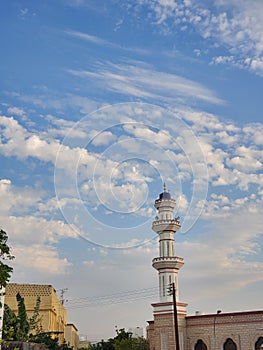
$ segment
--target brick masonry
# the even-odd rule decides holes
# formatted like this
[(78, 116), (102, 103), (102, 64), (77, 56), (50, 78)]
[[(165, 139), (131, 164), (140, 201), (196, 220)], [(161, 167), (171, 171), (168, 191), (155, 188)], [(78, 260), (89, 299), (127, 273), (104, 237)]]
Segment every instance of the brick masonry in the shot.
[[(197, 343), (200, 338), (206, 346), (207, 350), (232, 350), (232, 348), (227, 348), (225, 343), (228, 338), (232, 339), (236, 346), (236, 350), (258, 350), (263, 348), (254, 346), (260, 338), (263, 345), (263, 310), (259, 311), (254, 311), (214, 314), (207, 315), (189, 316), (178, 315), (179, 330), (180, 338), (180, 350), (205, 350), (205, 348), (197, 348)], [(154, 315), (154, 321), (149, 321), (148, 334), (150, 346), (150, 350), (175, 350), (173, 313), (168, 314)]]

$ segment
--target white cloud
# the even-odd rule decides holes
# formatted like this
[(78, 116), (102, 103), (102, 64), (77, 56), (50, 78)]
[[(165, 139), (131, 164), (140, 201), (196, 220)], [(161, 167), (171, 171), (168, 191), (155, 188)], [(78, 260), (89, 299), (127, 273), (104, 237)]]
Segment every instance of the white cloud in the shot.
[(232, 158), (227, 160), (227, 165), (231, 167), (233, 167), (244, 172), (246, 172), (248, 173), (252, 171), (256, 171), (262, 169), (262, 163), (256, 159), (255, 159), (251, 157), (244, 157), (236, 156)]
[(7, 110), (9, 114), (14, 115), (20, 116), (20, 117), (25, 115), (25, 111), (21, 108), (15, 107), (9, 107)]
[(257, 145), (263, 145), (263, 140), (262, 136), (263, 132), (263, 125), (260, 123), (251, 124), (244, 127), (243, 130), (245, 134), (245, 137), (250, 140)]
[(214, 93), (205, 87), (198, 83), (177, 75), (159, 71), (153, 69), (153, 67), (147, 67), (139, 62), (127, 64), (115, 64), (108, 62), (103, 63), (105, 64), (101, 64), (93, 71), (77, 70), (69, 69), (66, 71), (72, 75), (88, 79), (91, 78), (96, 79), (96, 83), (111, 91), (136, 97), (158, 100), (169, 102), (174, 101), (179, 98), (188, 99), (197, 99), (206, 101), (212, 103), (220, 104), (223, 103)]
[(66, 30), (65, 33), (70, 36), (82, 39), (89, 42), (97, 45), (113, 47), (115, 47), (117, 46), (107, 41), (95, 36), (85, 33), (77, 31), (70, 30)]
[(15, 156), (21, 159), (29, 157), (33, 157), (46, 162), (51, 162), (59, 168), (62, 168), (67, 170), (69, 174), (75, 173), (77, 165), (80, 161), (80, 165), (91, 166), (95, 164), (96, 160), (96, 156), (88, 153), (84, 148), (77, 147), (73, 148), (62, 145), (57, 139), (49, 140), (45, 140), (38, 135), (29, 132), (24, 128), (14, 119), (3, 116), (0, 119), (0, 125), (2, 125), (3, 129), (2, 135), (4, 136), (0, 145), (0, 151), (6, 156)]
[(111, 142), (115, 140), (116, 140), (116, 136), (112, 134), (113, 133), (109, 131), (105, 131), (98, 133), (97, 134), (94, 130), (93, 135), (93, 137), (91, 132), (90, 136), (92, 137), (92, 144), (96, 146), (107, 145)]
[[(204, 40), (212, 39), (219, 47), (223, 47), (228, 51), (229, 55), (218, 55), (212, 59), (212, 63), (219, 64), (230, 64), (250, 70), (260, 75), (263, 75), (263, 63), (262, 59), (263, 41), (262, 33), (263, 31), (263, 8), (262, 1), (258, 0), (253, 0), (249, 1), (244, 0), (238, 1), (234, 0), (230, 1), (215, 1), (208, 7), (204, 1), (198, 2), (178, 2), (174, 0), (169, 1), (157, 0), (148, 0), (144, 6), (146, 5), (155, 19), (154, 23), (166, 33), (174, 33), (174, 29), (186, 30), (189, 28), (194, 28)], [(137, 1), (138, 6), (142, 5), (142, 1)]]
[(0, 179), (0, 192), (1, 198), (4, 198), (4, 200), (0, 202), (0, 215), (5, 216), (15, 212), (16, 214), (21, 213), (27, 212), (31, 208), (37, 205), (40, 200), (41, 196), (40, 192), (28, 187), (26, 188), (20, 188), (13, 186), (9, 179)]
[(26, 244), (43, 244), (48, 243), (53, 244), (58, 243), (60, 239), (65, 238), (77, 238), (78, 236), (74, 228), (60, 220), (45, 219), (41, 217), (30, 215), (29, 214), (24, 216), (19, 216), (11, 215), (7, 217), (1, 216), (1, 223), (7, 232), (9, 232), (10, 240), (13, 242), (20, 242)]
[(43, 246), (38, 244), (29, 245), (15, 245), (12, 251), (15, 256), (15, 260), (12, 264), (14, 267), (15, 275), (19, 276), (20, 274), (23, 275), (27, 272), (31, 271), (31, 274), (38, 274), (39, 282), (40, 280), (42, 284), (41, 277), (44, 278), (51, 275), (64, 275), (72, 264), (65, 258), (60, 258), (58, 253), (53, 246), (47, 245)]
[[(241, 209), (237, 207), (232, 215), (227, 216), (222, 213), (222, 217), (218, 219), (214, 218), (206, 229), (196, 241), (194, 237), (190, 241), (186, 241), (177, 244), (181, 254), (185, 259), (186, 265), (180, 272), (182, 278), (186, 286), (193, 285), (200, 291), (191, 295), (190, 303), (195, 304), (200, 300), (207, 308), (210, 302), (206, 299), (212, 295), (222, 303), (222, 307), (227, 307), (231, 311), (231, 304), (227, 305), (227, 296), (234, 294), (241, 288), (247, 287), (258, 281), (262, 281), (262, 275), (261, 270), (263, 266), (259, 256), (259, 236), (262, 232), (262, 212), (252, 213), (248, 213), (249, 203)], [(213, 197), (226, 204), (229, 204), (229, 199), (223, 195), (214, 195)], [(248, 254), (254, 262), (247, 261)], [(244, 198), (242, 202), (247, 203), (248, 198)], [(188, 293), (185, 289), (186, 297)]]

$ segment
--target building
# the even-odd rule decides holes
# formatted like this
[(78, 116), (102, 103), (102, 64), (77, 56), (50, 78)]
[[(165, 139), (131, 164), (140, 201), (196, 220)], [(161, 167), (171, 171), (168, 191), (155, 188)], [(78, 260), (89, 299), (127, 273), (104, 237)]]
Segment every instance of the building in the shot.
[(74, 324), (70, 323), (66, 325), (65, 330), (65, 339), (68, 344), (72, 347), (73, 347), (73, 350), (77, 350), (79, 347), (79, 341), (78, 330), (75, 326)]
[(132, 338), (137, 338), (141, 337), (145, 338), (145, 328), (141, 327), (130, 327), (129, 329), (128, 327), (128, 332), (132, 334)]
[[(59, 343), (63, 343), (65, 338), (67, 342), (69, 341), (66, 337), (67, 319), (67, 313), (63, 303), (58, 298), (56, 294), (56, 290), (50, 285), (28, 284), (21, 284), (11, 283), (6, 286), (5, 297), (5, 303), (10, 307), (13, 312), (17, 314), (18, 308), (16, 297), (18, 292), (24, 299), (27, 314), (29, 318), (33, 315), (37, 299), (39, 296), (41, 300), (39, 313), (40, 317), (40, 324), (43, 332), (49, 332), (59, 338)], [(75, 330), (74, 337), (76, 337), (77, 329), (74, 327)], [(68, 329), (72, 329), (73, 325), (69, 325)], [(70, 339), (74, 336), (70, 335)], [(67, 334), (70, 334), (69, 330)]]
[[(180, 228), (180, 217), (174, 218), (174, 209), (177, 203), (166, 190), (166, 187), (164, 183), (164, 190), (155, 201), (155, 207), (157, 210), (157, 215), (152, 225), (152, 229), (159, 235), (159, 256), (152, 261), (152, 266), (158, 271), (159, 281), (159, 302), (152, 304), (154, 320), (148, 322), (147, 336), (149, 340), (150, 350), (256, 350), (263, 349), (263, 310), (257, 311), (226, 313), (217, 312), (217, 314), (188, 316), (186, 310), (187, 304), (179, 300), (178, 272), (184, 266), (184, 259), (180, 257), (176, 256), (174, 248), (174, 236)], [(171, 294), (171, 287), (175, 292)]]
[(89, 338), (85, 335), (80, 335), (79, 338), (79, 344), (78, 348), (81, 349), (86, 349), (90, 347), (91, 343), (88, 339)]

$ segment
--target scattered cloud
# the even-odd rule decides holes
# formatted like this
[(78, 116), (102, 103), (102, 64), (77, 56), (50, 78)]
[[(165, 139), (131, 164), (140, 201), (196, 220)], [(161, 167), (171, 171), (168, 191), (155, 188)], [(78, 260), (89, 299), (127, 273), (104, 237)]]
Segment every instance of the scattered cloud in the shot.
[(69, 30), (68, 30), (64, 33), (70, 36), (85, 40), (91, 43), (103, 46), (110, 47), (117, 47), (117, 46), (105, 40), (95, 36), (85, 33), (77, 31)]
[[(216, 51), (216, 47), (223, 48), (229, 53), (226, 55), (219, 55), (212, 58), (212, 64), (228, 64), (237, 66), (241, 68), (247, 69), (259, 75), (263, 76), (263, 63), (262, 59), (263, 41), (262, 33), (263, 31), (263, 6), (261, 0), (253, 0), (249, 2), (245, 0), (239, 1), (214, 1), (207, 6), (205, 1), (197, 2), (187, 1), (174, 1), (148, 0), (143, 3), (151, 13), (148, 16), (156, 27), (157, 26), (166, 33), (179, 33), (183, 30), (192, 29), (199, 34), (201, 38), (210, 44), (210, 50)], [(138, 0), (137, 6), (142, 6), (142, 2)]]
[(30, 270), (32, 274), (38, 274), (39, 282), (41, 278), (45, 278), (51, 275), (65, 275), (68, 271), (72, 264), (65, 258), (61, 258), (58, 253), (56, 249), (52, 246), (48, 245), (44, 246), (37, 244), (31, 244), (30, 246), (22, 245), (15, 245), (12, 251), (16, 258), (12, 264), (15, 269), (17, 274), (24, 275), (25, 271)]
[(220, 104), (224, 103), (213, 92), (200, 84), (191, 80), (175, 74), (154, 70), (153, 67), (147, 67), (139, 62), (131, 64), (126, 64), (122, 63), (118, 64), (107, 62), (105, 62), (98, 65), (91, 71), (85, 70), (67, 69), (68, 73), (74, 76), (81, 77), (84, 79), (96, 79), (96, 84), (113, 92), (132, 96), (136, 98), (152, 100), (153, 101), (157, 100), (175, 103), (176, 99), (184, 99), (203, 100), (211, 103)]
[(7, 110), (8, 113), (12, 115), (20, 116), (20, 117), (25, 115), (25, 111), (21, 108), (15, 107), (9, 107)]

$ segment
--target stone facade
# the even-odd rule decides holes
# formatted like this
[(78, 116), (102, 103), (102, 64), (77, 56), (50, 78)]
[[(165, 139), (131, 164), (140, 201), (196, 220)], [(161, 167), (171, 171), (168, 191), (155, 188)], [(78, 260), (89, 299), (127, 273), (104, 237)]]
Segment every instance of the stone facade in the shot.
[(62, 343), (65, 337), (65, 329), (67, 322), (67, 315), (66, 310), (60, 301), (57, 297), (55, 289), (50, 285), (26, 284), (20, 284), (12, 283), (7, 285), (5, 293), (5, 302), (11, 309), (11, 310), (17, 314), (18, 310), (16, 296), (18, 292), (24, 299), (28, 317), (32, 317), (36, 303), (38, 295), (41, 299), (40, 308), (39, 312), (41, 320), (41, 327), (44, 332), (55, 332), (59, 338), (59, 342)]

